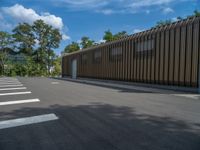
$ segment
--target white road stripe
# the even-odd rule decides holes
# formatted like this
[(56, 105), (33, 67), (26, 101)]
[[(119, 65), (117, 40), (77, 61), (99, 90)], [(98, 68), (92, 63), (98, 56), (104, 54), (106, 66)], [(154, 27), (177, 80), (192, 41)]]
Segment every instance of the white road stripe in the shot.
[(17, 84), (21, 84), (21, 82), (17, 82), (11, 83), (0, 82), (0, 85), (6, 85)]
[(0, 82), (16, 82), (20, 80), (18, 80), (0, 80)]
[(0, 80), (0, 82), (19, 82), (19, 80)]
[(17, 95), (26, 94), (30, 94), (31, 92), (32, 91), (27, 91), (25, 92), (20, 92), (6, 93), (0, 93), (0, 96), (11, 95)]
[(51, 84), (59, 84), (59, 82), (51, 82)]
[(26, 99), (28, 100), (24, 100), (10, 101), (4, 102), (0, 102), (0, 106), (7, 105), (20, 104), (27, 103), (38, 102), (41, 100), (37, 99)]
[(17, 80), (7, 79), (0, 79), (0, 81), (20, 81), (16, 79)]
[(12, 90), (16, 90), (27, 89), (26, 87), (20, 87), (16, 88), (6, 88), (0, 89), (0, 91)]
[(22, 84), (18, 84), (16, 85), (0, 85), (0, 88), (5, 87), (19, 87), (24, 85)]
[(51, 121), (59, 119), (55, 114), (44, 114), (46, 115), (41, 115), (37, 116), (29, 117), (22, 118), (9, 120), (3, 121), (0, 122), (0, 129), (4, 129), (9, 128), (21, 126), (33, 124), (40, 123), (44, 122)]
[(184, 97), (187, 98), (198, 99), (200, 96), (200, 94), (171, 94), (174, 96)]

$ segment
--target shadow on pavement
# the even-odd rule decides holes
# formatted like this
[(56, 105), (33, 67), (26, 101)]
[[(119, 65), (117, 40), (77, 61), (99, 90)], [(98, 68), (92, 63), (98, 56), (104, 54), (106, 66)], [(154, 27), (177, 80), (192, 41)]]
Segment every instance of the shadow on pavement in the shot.
[(33, 150), (37, 149), (39, 150), (43, 149), (54, 150), (200, 150), (200, 133), (199, 126), (193, 126), (188, 123), (181, 121), (171, 119), (173, 118), (163, 117), (159, 117), (141, 114), (137, 114), (134, 110), (128, 107), (121, 107), (98, 103), (93, 103), (86, 105), (66, 106), (56, 105), (46, 108), (23, 108), (9, 113), (1, 112), (0, 115), (1, 120), (6, 120), (11, 119), (45, 114), (50, 113), (55, 113), (59, 118), (59, 120), (36, 124), (0, 130), (0, 150), (19, 149), (21, 150), (26, 149)]

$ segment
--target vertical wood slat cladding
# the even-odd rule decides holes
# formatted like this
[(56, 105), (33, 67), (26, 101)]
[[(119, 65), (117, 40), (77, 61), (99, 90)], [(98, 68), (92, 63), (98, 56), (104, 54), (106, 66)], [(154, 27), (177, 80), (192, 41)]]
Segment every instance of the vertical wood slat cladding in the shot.
[(180, 61), (179, 68), (180, 72), (179, 77), (180, 75), (179, 80), (179, 84), (182, 85), (183, 85), (185, 80), (184, 81), (185, 77), (185, 60), (186, 54), (185, 56), (186, 52), (185, 54), (186, 48), (186, 38), (187, 28), (184, 23), (184, 26), (181, 27), (181, 41), (180, 39), (181, 44), (180, 53)]
[(122, 57), (121, 60), (122, 64), (121, 62), (121, 80), (124, 80), (124, 76), (125, 66), (124, 59), (125, 61), (124, 57), (125, 47), (125, 42), (124, 40), (122, 45), (123, 45)]
[(175, 50), (174, 52), (175, 46), (175, 31), (174, 26), (173, 24), (171, 31), (170, 29), (169, 42), (170, 42), (169, 47), (169, 77), (168, 84), (173, 84), (174, 78), (174, 60), (175, 56), (174, 58), (175, 54), (174, 56)]
[(190, 24), (188, 26), (187, 30), (186, 45), (186, 50), (185, 55), (186, 53), (186, 58), (185, 62), (187, 62), (185, 68), (185, 84), (186, 86), (190, 86), (191, 84), (191, 70), (192, 68), (191, 63), (193, 50), (192, 47), (192, 39), (193, 41), (192, 35), (192, 31), (193, 25), (191, 21)]
[(155, 64), (156, 60), (155, 62), (156, 57), (156, 53), (155, 48), (156, 44), (155, 35), (155, 31), (154, 29), (152, 34), (154, 35), (152, 35), (153, 39), (151, 43), (152, 45), (152, 50), (151, 55), (152, 53), (151, 60), (151, 70), (150, 83), (155, 83)]
[(192, 63), (192, 70), (191, 81), (191, 85), (197, 87), (197, 82), (198, 70), (197, 66), (198, 68), (198, 63), (199, 49), (199, 45), (198, 43), (200, 42), (199, 39), (200, 33), (199, 35), (200, 30), (199, 28), (200, 24), (198, 20), (198, 23), (197, 20), (194, 24), (193, 31), (193, 48)]
[(125, 50), (124, 48), (125, 56), (125, 61), (124, 59), (125, 63), (125, 69), (124, 72), (125, 70), (124, 79), (127, 80), (128, 72), (127, 68), (128, 64), (128, 58), (127, 60), (128, 56), (128, 42), (126, 39), (125, 46)]
[[(87, 77), (103, 79), (124, 80), (128, 81), (149, 83), (158, 84), (177, 85), (182, 86), (197, 87), (199, 78), (198, 76), (199, 72), (200, 44), (200, 18), (196, 17), (181, 21), (165, 26), (154, 28), (150, 30), (138, 33), (119, 40), (114, 41), (84, 50), (67, 55), (62, 57), (62, 76), (71, 76), (72, 72), (72, 68), (71, 68), (73, 59), (77, 59), (77, 73), (78, 77)], [(101, 51), (101, 56), (100, 61), (95, 61), (94, 56), (96, 51)], [(113, 51), (120, 51), (122, 48), (122, 54), (119, 52), (115, 52), (118, 54), (113, 54)], [(83, 60), (84, 55), (86, 55), (86, 60)]]
[(168, 84), (168, 79), (169, 81), (168, 77), (169, 71), (169, 51), (170, 53), (169, 48), (169, 30), (167, 29), (165, 33), (165, 37), (164, 44), (165, 42), (164, 47), (165, 47), (164, 50), (165, 48), (164, 61), (164, 83), (167, 84)]
[(155, 83), (159, 83), (159, 64), (160, 64), (159, 60), (160, 56), (159, 58), (160, 53), (159, 55), (159, 50), (160, 48), (159, 47), (160, 43), (159, 45), (160, 41), (160, 32), (158, 32), (156, 36), (156, 40), (155, 38), (156, 42), (155, 50), (156, 52), (155, 65), (156, 65), (155, 68), (155, 74), (156, 72), (155, 77)]
[(130, 81), (133, 81), (133, 58), (134, 60), (133, 51), (133, 39), (132, 41), (131, 37), (129, 37), (130, 51), (130, 67), (129, 65), (130, 73)]
[(128, 40), (128, 52), (129, 50), (128, 57), (128, 69), (127, 67), (128, 71), (128, 75), (127, 80), (130, 81), (131, 81), (131, 53), (132, 55), (131, 51), (130, 38)]
[[(139, 76), (140, 76), (140, 59), (142, 58), (140, 57), (140, 53), (137, 52), (137, 50), (136, 50), (136, 53), (137, 55), (136, 58), (137, 58), (137, 75), (136, 75), (136, 81), (138, 81), (139, 82)], [(138, 39), (137, 39), (137, 43), (141, 42), (140, 37), (138, 37)], [(140, 51), (141, 50), (141, 45), (138, 46), (138, 49)], [(139, 35), (138, 35), (139, 36)]]
[(178, 85), (179, 81), (179, 61), (180, 57), (179, 53), (180, 49), (180, 27), (177, 27), (175, 30), (175, 54), (174, 69), (174, 85)]
[[(146, 66), (147, 60), (146, 53), (148, 52), (144, 52), (142, 62), (143, 60), (143, 64), (142, 75), (142, 82), (146, 82), (146, 77), (147, 73), (146, 70), (147, 72), (146, 68), (147, 70)], [(144, 37), (145, 35), (144, 40), (144, 42), (148, 40), (145, 34)], [(147, 43), (144, 45), (144, 48), (145, 50), (148, 44)]]
[(133, 66), (134, 67), (133, 70), (134, 70), (133, 73), (133, 81), (136, 82), (137, 80), (136, 81), (137, 75), (137, 60), (136, 47), (136, 37), (134, 41), (133, 40), (134, 45), (133, 43), (134, 47), (133, 54), (134, 52), (133, 63), (134, 61)]
[[(140, 53), (140, 57), (139, 62), (140, 62), (139, 69), (140, 70), (139, 73), (139, 81), (142, 82), (143, 76), (143, 53)], [(144, 38), (141, 33), (140, 40), (142, 42), (144, 42)], [(144, 48), (144, 46), (142, 43), (140, 48), (142, 52)]]

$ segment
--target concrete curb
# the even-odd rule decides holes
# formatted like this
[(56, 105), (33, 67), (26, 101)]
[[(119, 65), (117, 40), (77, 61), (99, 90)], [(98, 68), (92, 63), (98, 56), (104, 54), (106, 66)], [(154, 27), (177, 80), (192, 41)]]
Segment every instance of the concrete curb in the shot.
[(132, 90), (139, 91), (143, 91), (153, 93), (189, 93), (197, 93), (198, 91), (198, 89), (196, 88), (192, 88), (182, 87), (163, 85), (147, 84), (141, 83), (127, 82), (121, 81), (105, 80), (97, 79), (81, 78), (73, 79), (69, 77), (59, 78), (61, 77), (54, 77), (54, 79), (64, 80), (74, 82), (80, 83), (93, 85), (106, 87), (110, 88), (121, 89)]

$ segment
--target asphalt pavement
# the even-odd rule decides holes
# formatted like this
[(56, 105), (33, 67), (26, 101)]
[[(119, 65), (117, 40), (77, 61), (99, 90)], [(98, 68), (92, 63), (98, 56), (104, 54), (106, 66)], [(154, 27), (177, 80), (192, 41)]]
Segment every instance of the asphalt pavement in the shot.
[(92, 85), (48, 78), (16, 78), (2, 77), (0, 80), (0, 150), (200, 150), (200, 100), (199, 95), (188, 93), (180, 93), (172, 91), (152, 92), (141, 88), (129, 90), (128, 89), (103, 86)]

